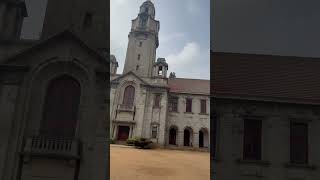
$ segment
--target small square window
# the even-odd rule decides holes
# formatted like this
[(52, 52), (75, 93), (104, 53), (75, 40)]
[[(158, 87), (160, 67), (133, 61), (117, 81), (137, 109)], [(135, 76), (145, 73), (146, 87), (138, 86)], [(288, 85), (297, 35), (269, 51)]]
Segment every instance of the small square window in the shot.
[(83, 27), (86, 28), (93, 26), (92, 25), (93, 14), (88, 12), (85, 14), (85, 15), (83, 23)]
[(140, 41), (139, 43), (139, 47), (142, 47), (142, 42)]
[(138, 60), (140, 60), (141, 56), (142, 55), (138, 54)]

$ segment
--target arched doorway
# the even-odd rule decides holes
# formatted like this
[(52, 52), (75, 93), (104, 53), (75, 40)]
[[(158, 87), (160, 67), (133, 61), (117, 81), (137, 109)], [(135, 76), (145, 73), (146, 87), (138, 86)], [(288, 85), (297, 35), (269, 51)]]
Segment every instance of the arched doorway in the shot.
[(177, 141), (176, 143), (177, 137), (176, 139), (177, 135), (177, 129), (173, 127), (171, 129), (170, 127), (169, 134), (169, 144), (172, 145), (177, 145)]
[(117, 140), (121, 141), (125, 141), (129, 138), (130, 128), (129, 126), (118, 126), (118, 133)]
[(46, 93), (44, 109), (43, 114), (43, 120), (41, 126), (41, 133), (47, 135), (52, 136), (56, 136), (73, 137), (75, 134), (77, 123), (79, 105), (80, 101), (81, 89), (80, 85), (77, 80), (69, 76), (65, 75), (54, 79), (49, 82)]
[(192, 146), (192, 129), (190, 128), (186, 128), (184, 131), (184, 146)]
[(199, 146), (201, 149), (204, 145), (203, 139), (204, 137), (203, 133), (200, 129), (199, 134)]
[(209, 144), (209, 134), (207, 129), (206, 128), (202, 128), (199, 132), (199, 148), (208, 148)]

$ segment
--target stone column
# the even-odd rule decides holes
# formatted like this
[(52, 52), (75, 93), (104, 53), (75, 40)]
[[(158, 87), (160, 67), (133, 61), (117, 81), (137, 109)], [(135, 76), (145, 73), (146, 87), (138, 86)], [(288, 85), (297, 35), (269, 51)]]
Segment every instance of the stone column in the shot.
[(9, 12), (6, 13), (8, 13), (7, 16), (7, 21), (10, 23), (7, 23), (7, 27), (3, 27), (7, 29), (4, 31), (6, 36), (10, 38), (14, 37), (16, 23), (18, 22), (16, 21), (17, 15), (16, 8), (12, 8)]
[(129, 138), (132, 138), (133, 130), (133, 125), (130, 125), (130, 127)]
[(198, 132), (194, 132), (193, 135), (193, 140), (192, 144), (194, 148), (199, 148), (199, 133)]
[(111, 138), (114, 139), (115, 137), (116, 125), (112, 125), (112, 131)]
[(177, 136), (177, 141), (176, 139), (177, 143), (177, 144), (179, 147), (183, 147), (184, 145), (184, 141), (183, 143), (184, 139), (183, 136), (184, 138), (183, 131), (178, 131)]
[(13, 167), (14, 159), (12, 159), (13, 155), (18, 152), (13, 152), (9, 151), (10, 146), (9, 148), (8, 144), (11, 139), (13, 134), (12, 129), (15, 113), (17, 98), (19, 87), (18, 85), (3, 85), (0, 83), (0, 120), (1, 118), (0, 125), (0, 177), (3, 177), (10, 176)]
[(153, 75), (158, 76), (159, 66), (156, 66), (155, 69), (155, 74)]
[[(3, 29), (4, 27), (3, 26), (5, 25), (3, 25), (5, 21), (5, 16), (6, 18), (5, 14), (6, 10), (6, 5), (3, 3), (1, 3), (0, 6), (0, 33), (3, 33)], [(2, 36), (1, 34), (0, 36)]]
[(118, 125), (116, 123), (113, 136), (116, 141), (117, 139), (117, 135), (118, 129)]

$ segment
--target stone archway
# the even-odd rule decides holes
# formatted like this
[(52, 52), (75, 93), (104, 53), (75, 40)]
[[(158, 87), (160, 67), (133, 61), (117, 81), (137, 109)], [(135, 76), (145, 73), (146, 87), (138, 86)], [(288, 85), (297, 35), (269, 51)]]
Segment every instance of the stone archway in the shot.
[(171, 127), (169, 130), (169, 144), (172, 145), (177, 145), (177, 137), (178, 129), (175, 127)]
[(192, 144), (193, 135), (193, 131), (192, 128), (188, 127), (184, 129), (184, 146), (192, 146), (193, 142)]
[(209, 134), (207, 129), (206, 128), (202, 128), (201, 130), (200, 128), (199, 135), (199, 148), (208, 148), (209, 146)]

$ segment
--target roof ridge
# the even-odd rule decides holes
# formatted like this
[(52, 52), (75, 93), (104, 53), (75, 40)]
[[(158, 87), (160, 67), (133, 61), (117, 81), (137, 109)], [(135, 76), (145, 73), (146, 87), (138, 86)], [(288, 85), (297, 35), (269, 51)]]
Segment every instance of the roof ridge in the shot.
[(169, 78), (169, 80), (179, 79), (188, 80), (199, 80), (206, 81), (210, 81), (210, 79), (200, 79), (186, 78)]
[(288, 55), (284, 55), (270, 54), (264, 53), (266, 54), (260, 53), (247, 53), (235, 52), (231, 52), (215, 51), (217, 52), (212, 51), (213, 55), (214, 54), (236, 55), (251, 56), (258, 56), (263, 57), (263, 56), (267, 57), (271, 57), (288, 58), (296, 58), (298, 59), (303, 58), (307, 58), (311, 60), (320, 60), (320, 55), (319, 57), (311, 56), (304, 56)]

